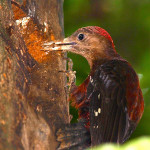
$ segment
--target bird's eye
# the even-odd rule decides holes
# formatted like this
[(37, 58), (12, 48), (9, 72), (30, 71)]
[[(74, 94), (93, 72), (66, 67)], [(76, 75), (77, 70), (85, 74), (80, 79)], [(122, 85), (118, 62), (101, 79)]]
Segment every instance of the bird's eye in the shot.
[(83, 40), (84, 38), (84, 34), (79, 34), (78, 37), (79, 40)]

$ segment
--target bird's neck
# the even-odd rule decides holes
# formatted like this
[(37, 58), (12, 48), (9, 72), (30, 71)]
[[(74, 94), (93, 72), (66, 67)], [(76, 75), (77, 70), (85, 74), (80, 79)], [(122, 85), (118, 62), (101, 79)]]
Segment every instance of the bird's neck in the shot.
[(123, 59), (117, 52), (115, 55), (108, 57), (99, 57), (98, 59), (94, 59), (90, 61), (92, 62), (89, 62), (91, 73), (92, 75), (93, 71), (94, 73), (96, 69), (101, 65), (109, 61), (117, 59), (118, 60), (123, 60)]
[(110, 60), (106, 59), (99, 59), (97, 60), (93, 60), (90, 66), (91, 70), (96, 70), (97, 68), (98, 67), (104, 63)]
[(99, 66), (108, 61), (110, 60), (107, 59), (101, 59), (97, 60), (93, 60), (90, 65), (90, 63), (89, 62), (90, 68), (90, 76), (93, 76), (94, 74), (94, 73)]
[(92, 49), (90, 55), (86, 55), (84, 56), (87, 60), (90, 66), (91, 71), (92, 70), (104, 63), (110, 60), (116, 59), (120, 59), (121, 57), (111, 45), (104, 46), (102, 45), (101, 47), (96, 49)]

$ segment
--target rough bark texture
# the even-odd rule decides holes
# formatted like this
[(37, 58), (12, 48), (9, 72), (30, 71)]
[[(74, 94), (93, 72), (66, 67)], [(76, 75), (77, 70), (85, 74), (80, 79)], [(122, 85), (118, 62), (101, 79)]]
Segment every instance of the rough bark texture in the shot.
[(0, 2), (0, 149), (10, 150), (17, 149), (23, 149), (28, 150), (32, 149), (41, 150), (52, 150), (56, 149), (57, 143), (55, 137), (55, 129), (64, 123), (69, 123), (69, 112), (68, 103), (66, 97), (66, 91), (65, 89), (66, 79), (64, 74), (59, 72), (61, 70), (65, 70), (65, 61), (61, 53), (51, 53), (47, 54), (41, 50), (42, 43), (47, 40), (50, 41), (56, 39), (62, 39), (64, 35), (63, 28), (63, 0), (18, 0), (14, 1), (2, 0)]

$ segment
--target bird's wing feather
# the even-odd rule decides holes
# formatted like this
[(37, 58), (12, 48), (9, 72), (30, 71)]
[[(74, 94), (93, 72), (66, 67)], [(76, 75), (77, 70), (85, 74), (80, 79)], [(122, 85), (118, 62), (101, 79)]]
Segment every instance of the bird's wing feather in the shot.
[(122, 61), (117, 60), (115, 61), (111, 61), (104, 64), (99, 67), (96, 71), (93, 78), (91, 80), (90, 84), (89, 84), (87, 93), (92, 93), (91, 99), (90, 102), (90, 129), (91, 139), (92, 145), (96, 145), (105, 142), (112, 142), (123, 143), (130, 135), (136, 126), (130, 122), (129, 117), (127, 112), (126, 87), (126, 69), (128, 69), (128, 65), (126, 62), (122, 62)]

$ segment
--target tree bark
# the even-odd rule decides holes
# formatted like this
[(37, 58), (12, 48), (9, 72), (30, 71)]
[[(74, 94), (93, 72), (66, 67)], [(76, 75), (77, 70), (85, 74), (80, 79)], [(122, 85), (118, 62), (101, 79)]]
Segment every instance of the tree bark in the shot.
[(65, 75), (59, 71), (66, 69), (66, 63), (63, 58), (63, 54), (59, 52), (52, 53), (46, 53), (41, 51), (43, 42), (48, 41), (61, 39), (64, 37), (63, 18), (63, 0), (15, 0), (17, 1), (2, 0), (0, 3), (0, 149), (10, 150), (17, 149), (23, 149), (28, 150), (32, 149), (41, 150), (52, 150), (56, 149), (57, 145), (55, 134), (55, 129), (65, 123), (69, 123), (69, 105), (67, 101), (67, 95), (65, 87), (66, 83), (66, 79)]

